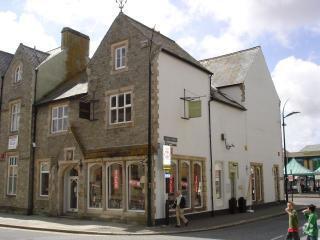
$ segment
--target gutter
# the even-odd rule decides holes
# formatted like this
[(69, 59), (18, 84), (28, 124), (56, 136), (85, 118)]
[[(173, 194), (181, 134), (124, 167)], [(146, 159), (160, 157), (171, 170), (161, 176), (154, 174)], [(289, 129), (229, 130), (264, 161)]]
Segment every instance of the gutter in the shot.
[(37, 83), (38, 75), (38, 69), (35, 69), (35, 76), (34, 93), (34, 97), (32, 107), (32, 113), (31, 134), (31, 155), (29, 173), (29, 182), (28, 203), (28, 208), (27, 215), (31, 215), (33, 214), (34, 202), (34, 179), (35, 158), (36, 144), (35, 146), (36, 140), (36, 123), (37, 115), (36, 98)]
[(210, 104), (212, 100), (211, 99), (211, 88), (213, 73), (212, 73), (209, 78), (209, 93), (208, 108), (208, 112), (209, 130), (209, 139), (210, 161), (210, 171), (211, 189), (211, 205), (212, 207), (211, 216), (214, 216), (214, 207), (213, 190), (213, 162), (212, 149), (212, 145), (211, 122), (211, 109)]

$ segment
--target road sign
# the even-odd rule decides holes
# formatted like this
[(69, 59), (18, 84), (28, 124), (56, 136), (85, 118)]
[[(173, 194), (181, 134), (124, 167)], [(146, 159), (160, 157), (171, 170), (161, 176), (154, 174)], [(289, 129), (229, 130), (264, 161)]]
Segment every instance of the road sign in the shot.
[(294, 180), (294, 179), (293, 175), (288, 175), (288, 180), (289, 182), (293, 182)]
[(164, 136), (165, 145), (173, 146), (177, 146), (178, 139), (174, 137)]

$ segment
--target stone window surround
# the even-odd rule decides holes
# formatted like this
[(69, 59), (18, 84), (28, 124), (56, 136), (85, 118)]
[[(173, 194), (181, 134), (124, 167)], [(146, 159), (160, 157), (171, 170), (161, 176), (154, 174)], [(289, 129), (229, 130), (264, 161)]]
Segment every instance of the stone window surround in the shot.
[[(9, 123), (8, 130), (9, 128), (9, 133), (13, 133), (16, 134), (19, 132), (21, 116), (21, 110), (22, 108), (21, 99), (15, 99), (17, 100), (13, 100), (9, 102), (9, 114), (10, 112), (9, 119)], [(17, 105), (15, 104), (19, 104), (19, 114), (18, 116), (19, 120), (17, 126), (19, 127), (15, 130), (12, 130), (12, 109), (14, 105)]]
[[(13, 85), (17, 85), (21, 84), (21, 83), (23, 79), (23, 65), (21, 61), (16, 61), (18, 62), (13, 65), (12, 78), (12, 83)], [(20, 74), (18, 75), (20, 75), (20, 79), (16, 80), (17, 75), (17, 71), (19, 67)]]
[[(122, 41), (116, 42), (112, 44), (111, 45), (111, 63), (110, 61), (111, 69), (111, 74), (122, 73), (120, 72), (128, 71), (128, 50), (129, 42), (128, 40), (124, 40)], [(125, 63), (125, 67), (124, 67), (117, 69), (116, 68), (116, 49), (121, 47), (125, 47), (126, 48)]]
[[(68, 148), (64, 148), (64, 161), (74, 161), (75, 159), (75, 147), (66, 147)], [(71, 160), (67, 159), (67, 155), (68, 151), (73, 151), (72, 158)]]
[[(109, 90), (105, 92), (106, 105), (105, 106), (105, 115), (104, 113), (105, 119), (105, 128), (107, 129), (111, 129), (125, 127), (133, 127), (134, 125), (135, 108), (134, 103), (135, 96), (134, 91), (134, 87), (132, 86), (127, 86), (117, 89), (113, 90)], [(111, 113), (110, 108), (111, 104), (110, 101), (110, 97), (113, 95), (118, 95), (124, 93), (126, 93), (129, 92), (131, 93), (131, 121), (129, 122), (118, 123), (114, 124), (110, 124), (111, 119)]]
[[(39, 164), (39, 197), (42, 198), (48, 198), (49, 196), (49, 185), (50, 181), (48, 181), (48, 195), (43, 195), (42, 192), (42, 173), (48, 173), (49, 179), (50, 177), (50, 162), (46, 161), (40, 161)], [(48, 166), (48, 171), (42, 171), (42, 166), (43, 164), (47, 164)]]
[[(201, 192), (202, 200), (202, 206), (195, 207), (194, 204), (194, 194), (192, 190), (190, 196), (191, 197), (191, 201), (190, 208), (185, 208), (186, 212), (201, 211), (206, 209), (206, 203), (205, 201), (206, 191), (204, 191), (204, 188), (206, 188), (204, 180), (206, 175), (205, 172), (205, 165), (206, 159), (202, 157), (198, 157), (181, 155), (173, 154), (172, 157), (172, 162), (176, 164), (176, 170), (177, 168), (176, 176), (177, 182), (175, 183), (177, 187), (177, 189), (181, 190), (181, 183), (180, 179), (181, 171), (181, 166), (183, 162), (188, 162), (189, 166), (190, 176), (190, 189), (194, 189), (194, 172), (193, 170), (194, 164), (200, 164), (201, 168), (202, 186), (202, 194)], [(173, 214), (175, 213), (175, 210), (170, 209), (172, 210), (169, 211)]]
[[(252, 201), (256, 203), (263, 203), (264, 201), (264, 186), (263, 169), (263, 163), (254, 162), (250, 162), (250, 175), (251, 173), (251, 168), (257, 168), (261, 169), (260, 175), (261, 177), (260, 182), (261, 186), (260, 187), (261, 199), (257, 199), (253, 200)], [(251, 192), (252, 190), (252, 185), (251, 187)]]
[[(126, 63), (127, 48), (126, 45), (124, 45), (122, 46), (116, 47), (114, 51), (115, 57), (114, 56), (115, 64), (115, 70), (119, 70), (125, 68), (127, 64)], [(118, 58), (119, 60), (119, 67), (118, 64)]]
[[(103, 208), (103, 196), (104, 196), (103, 192), (103, 188), (104, 184), (103, 185), (104, 180), (103, 173), (103, 165), (100, 163), (90, 163), (92, 164), (88, 164), (87, 175), (87, 200), (87, 209), (92, 210), (102, 210)], [(101, 208), (90, 207), (90, 171), (92, 167), (96, 167), (94, 166), (100, 166), (102, 169), (102, 184), (101, 188), (102, 192), (102, 198), (101, 202), (102, 206)]]
[(39, 189), (37, 191), (39, 190), (36, 195), (36, 200), (49, 200), (49, 196), (41, 196), (40, 193), (40, 177), (38, 180), (38, 176), (40, 176), (40, 172), (41, 163), (45, 162), (49, 164), (49, 195), (50, 193), (50, 165), (51, 159), (49, 158), (44, 158), (42, 159), (36, 159), (35, 162), (35, 172), (37, 177), (35, 183), (35, 189)]
[(53, 133), (52, 130), (52, 109), (56, 107), (63, 106), (67, 105), (69, 107), (68, 110), (68, 124), (70, 124), (70, 115), (71, 111), (70, 106), (70, 102), (68, 101), (60, 101), (62, 102), (57, 102), (49, 105), (48, 108), (48, 113), (47, 117), (48, 125), (48, 137), (55, 136), (64, 135), (68, 133), (68, 128), (67, 130)]
[[(146, 210), (135, 210), (129, 209), (128, 198), (128, 167), (133, 164), (143, 164), (145, 168), (145, 176), (147, 176), (147, 171), (144, 160), (143, 161), (144, 157), (136, 156), (130, 157), (117, 157), (113, 158), (93, 159), (89, 159), (84, 162), (88, 164), (88, 167), (97, 164), (101, 164), (107, 170), (103, 172), (102, 180), (103, 178), (106, 183), (108, 183), (108, 170), (109, 166), (116, 163), (122, 165), (122, 174), (123, 174), (122, 178), (123, 182), (122, 187), (123, 205), (121, 209), (108, 208), (108, 186), (109, 185), (105, 184), (105, 188), (103, 196), (103, 208), (98, 209), (92, 208), (87, 208), (89, 212), (97, 213), (97, 211), (102, 212), (112, 212), (122, 214), (120, 213), (133, 214), (141, 214), (141, 216), (145, 214)], [(147, 193), (145, 196), (145, 207), (146, 209), (147, 197)], [(146, 194), (147, 189), (146, 190), (146, 183), (144, 189)], [(85, 184), (88, 185), (88, 183)]]
[[(7, 190), (6, 191), (6, 195), (9, 197), (15, 197), (17, 196), (18, 176), (18, 164), (19, 158), (18, 153), (11, 153), (7, 155), (7, 177), (6, 175), (7, 182), (6, 186)], [(15, 188), (16, 192), (14, 193), (9, 193), (9, 186), (10, 168), (15, 168), (16, 176), (17, 176), (15, 180), (16, 190)], [(10, 160), (11, 158), (15, 158), (16, 160), (15, 164), (14, 165), (10, 165)]]

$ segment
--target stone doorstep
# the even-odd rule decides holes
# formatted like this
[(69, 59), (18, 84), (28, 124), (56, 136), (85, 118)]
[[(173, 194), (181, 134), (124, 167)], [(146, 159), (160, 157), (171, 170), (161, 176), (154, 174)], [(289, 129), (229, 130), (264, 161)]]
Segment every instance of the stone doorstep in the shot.
[[(20, 229), (33, 230), (54, 232), (69, 233), (78, 234), (101, 235), (157, 235), (176, 234), (192, 232), (197, 232), (213, 230), (221, 229), (243, 224), (250, 223), (275, 217), (285, 215), (285, 212), (270, 214), (262, 216), (253, 217), (253, 218), (239, 220), (234, 222), (206, 227), (199, 227), (184, 229), (168, 229), (168, 226), (162, 227), (148, 227), (147, 230), (137, 226), (133, 226), (123, 227), (123, 230), (115, 230), (120, 227), (105, 226), (103, 227), (96, 225), (87, 225), (92, 229), (83, 230), (84, 226), (80, 227), (83, 229), (76, 230), (71, 228), (61, 228), (61, 226), (55, 226), (57, 228), (52, 228), (53, 226), (28, 226), (23, 223), (17, 224), (16, 222), (11, 224), (9, 223), (3, 223), (8, 219), (0, 217), (0, 227), (4, 227)], [(297, 210), (300, 211), (306, 207), (304, 206), (298, 206)], [(114, 228), (108, 230), (105, 228)], [(23, 221), (29, 221), (27, 220), (20, 220)]]

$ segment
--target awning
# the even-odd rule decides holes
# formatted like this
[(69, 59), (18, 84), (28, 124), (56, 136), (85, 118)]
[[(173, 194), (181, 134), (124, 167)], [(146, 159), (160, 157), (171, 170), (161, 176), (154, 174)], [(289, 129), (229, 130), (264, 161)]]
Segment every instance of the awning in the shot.
[[(294, 157), (287, 165), (287, 174), (290, 175), (314, 175), (314, 172), (306, 168), (299, 163), (297, 161)], [(285, 170), (284, 171), (285, 173)]]

